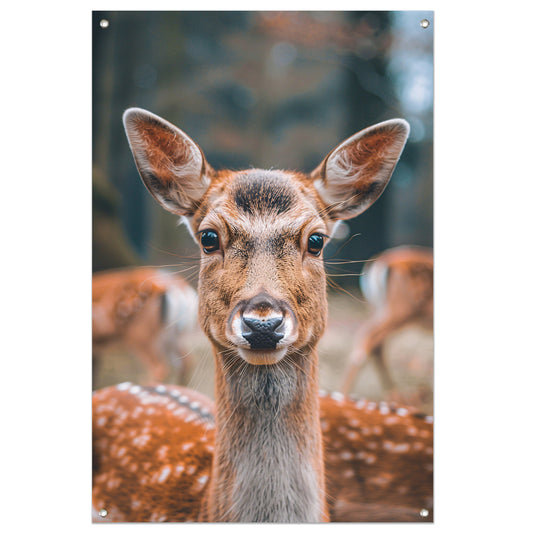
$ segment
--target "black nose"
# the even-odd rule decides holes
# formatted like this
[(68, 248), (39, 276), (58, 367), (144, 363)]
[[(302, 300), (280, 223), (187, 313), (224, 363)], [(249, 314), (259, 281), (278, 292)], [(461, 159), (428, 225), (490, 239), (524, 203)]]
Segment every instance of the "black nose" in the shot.
[[(275, 349), (277, 343), (284, 337), (284, 333), (275, 331), (283, 322), (283, 317), (276, 317), (267, 320), (242, 316), (243, 330), (242, 337), (248, 341), (252, 349)], [(250, 331), (245, 331), (247, 329)]]

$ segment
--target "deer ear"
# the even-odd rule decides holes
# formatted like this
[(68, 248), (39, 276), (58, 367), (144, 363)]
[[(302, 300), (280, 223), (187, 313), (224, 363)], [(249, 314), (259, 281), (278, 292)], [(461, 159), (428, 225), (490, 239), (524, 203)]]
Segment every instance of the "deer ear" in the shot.
[(210, 183), (208, 176), (210, 169), (201, 150), (195, 142), (182, 131), (165, 120), (147, 111), (137, 108), (131, 108), (124, 111), (123, 120), (130, 147), (138, 170), (144, 183), (152, 195), (164, 208), (173, 213), (187, 217), (192, 217)]
[(333, 220), (349, 219), (358, 216), (374, 203), (384, 190), (391, 176), (404, 147), (409, 133), (409, 125), (404, 119), (392, 119), (365, 129), (347, 139), (332, 151), (311, 174), (316, 189), (327, 206), (327, 212)]

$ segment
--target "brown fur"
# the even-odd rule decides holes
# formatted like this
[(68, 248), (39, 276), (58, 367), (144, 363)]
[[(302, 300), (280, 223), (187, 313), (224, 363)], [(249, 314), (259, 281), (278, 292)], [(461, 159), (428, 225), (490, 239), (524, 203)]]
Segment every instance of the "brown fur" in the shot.
[[(317, 227), (325, 229), (329, 219), (321, 219), (315, 214), (323, 210), (323, 206), (308, 180), (302, 174), (282, 175), (282, 183), (290, 188), (299, 201), (282, 219), (277, 213), (265, 213), (258, 221), (254, 215), (243, 215), (234, 203), (235, 182), (241, 177), (245, 177), (248, 172), (235, 174), (224, 173), (212, 175), (212, 183), (204, 201), (210, 204), (211, 208), (201, 205), (199, 211), (208, 214), (202, 217), (196, 215), (192, 221), (193, 234), (203, 228), (216, 230), (221, 236), (225, 250), (203, 257), (199, 278), (199, 296), (203, 304), (200, 311), (201, 324), (210, 340), (224, 348), (230, 348), (225, 333), (227, 317), (238, 302), (251, 298), (264, 288), (268, 287), (268, 293), (275, 298), (286, 299), (294, 311), (301, 330), (295, 348), (303, 348), (311, 336), (320, 337), (324, 329), (327, 309), (324, 271), (321, 259), (305, 257), (302, 264), (302, 248), (307, 238)], [(281, 234), (285, 235), (282, 245), (274, 251), (254, 243)], [(304, 227), (293, 225), (293, 220), (305, 220)], [(316, 309), (324, 310), (317, 317)], [(269, 171), (262, 171), (265, 177), (269, 176)], [(250, 232), (250, 226), (255, 228), (256, 232)]]

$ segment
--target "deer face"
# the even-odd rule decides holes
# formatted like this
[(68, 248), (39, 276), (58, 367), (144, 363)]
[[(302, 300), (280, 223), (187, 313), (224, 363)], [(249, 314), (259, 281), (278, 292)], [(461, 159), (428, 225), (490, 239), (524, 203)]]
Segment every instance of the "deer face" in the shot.
[(204, 330), (219, 351), (232, 350), (248, 363), (258, 365), (273, 364), (281, 360), (287, 353), (315, 345), (324, 330), (327, 311), (325, 281), (322, 252), (336, 221), (357, 216), (377, 199), (387, 183), (402, 150), (408, 133), (408, 123), (399, 119), (382, 123), (352, 136), (330, 153), (311, 175), (281, 171), (251, 170), (236, 172), (225, 171), (215, 172), (207, 163), (200, 148), (178, 128), (146, 111), (131, 108), (124, 115), (126, 131), (141, 177), (157, 201), (167, 209), (182, 216), (202, 251), (199, 284), (199, 317)]
[(240, 356), (251, 364), (265, 364), (277, 362), (290, 350), (301, 348), (321, 337), (325, 324), (326, 310), (325, 276), (322, 259), (322, 249), (327, 239), (329, 219), (320, 213), (324, 206), (311, 184), (300, 175), (278, 171), (254, 170), (222, 175), (214, 179), (206, 198), (191, 225), (202, 251), (199, 292), (202, 307), (201, 318), (203, 328), (212, 341), (225, 348), (236, 348)]

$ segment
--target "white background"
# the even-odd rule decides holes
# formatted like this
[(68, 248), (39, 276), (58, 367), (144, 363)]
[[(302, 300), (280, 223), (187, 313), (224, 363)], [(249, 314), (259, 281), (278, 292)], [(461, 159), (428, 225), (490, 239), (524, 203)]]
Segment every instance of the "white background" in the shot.
[[(530, 396), (533, 352), (530, 341), (533, 328), (531, 266), (532, 141), (531, 10), (524, 2), (487, 3), (439, 2), (288, 2), (264, 2), (194, 2), (193, 9), (395, 10), (404, 9), (434, 9), (436, 90), (435, 99), (435, 217), (436, 297), (435, 524), (310, 526), (366, 531), (428, 529), (449, 532), (491, 527), (517, 532), (529, 529), (532, 469)], [(2, 234), (2, 307), (0, 451), (0, 470), (2, 522), (4, 531), (27, 531), (27, 527), (79, 532), (107, 526), (90, 524), (91, 458), (90, 406), (91, 178), (91, 10), (184, 9), (180, 2), (45, 2), (2, 8), (1, 51), (2, 154), (0, 208)], [(158, 526), (197, 530), (215, 526), (190, 525)], [(114, 531), (136, 526), (115, 524)]]

